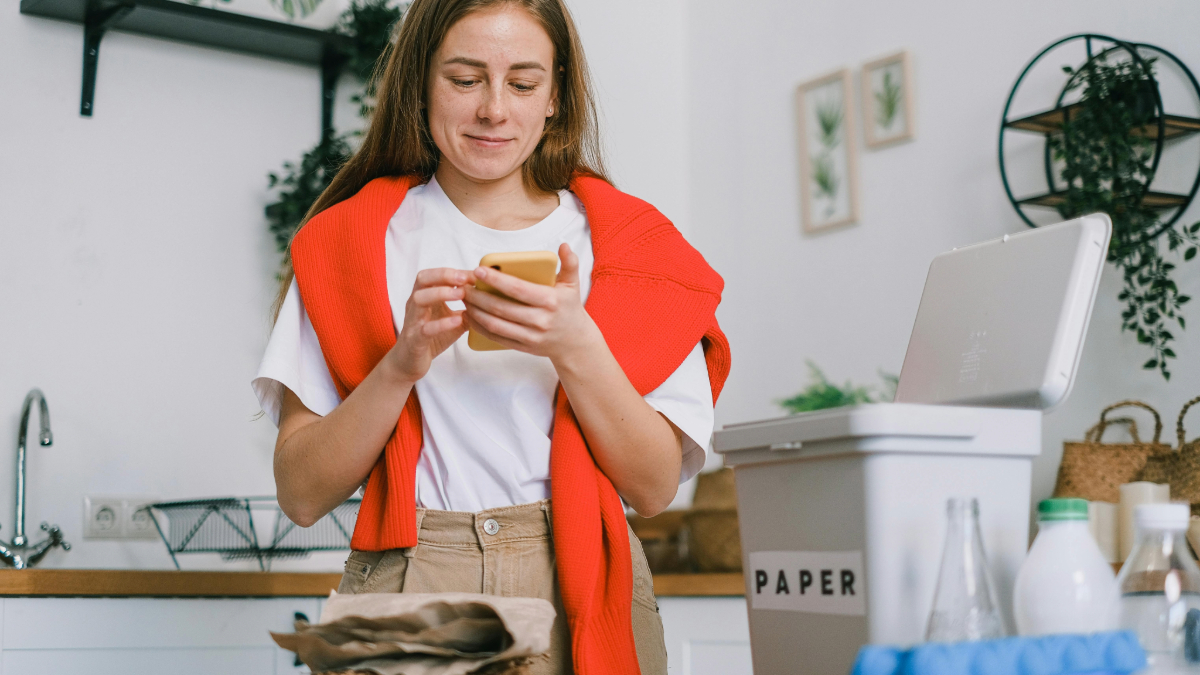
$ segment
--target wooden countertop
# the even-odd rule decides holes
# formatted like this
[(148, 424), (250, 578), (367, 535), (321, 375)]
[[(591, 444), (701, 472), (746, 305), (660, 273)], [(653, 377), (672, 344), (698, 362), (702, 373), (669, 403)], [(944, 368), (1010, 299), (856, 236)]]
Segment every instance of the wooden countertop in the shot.
[[(30, 596), (153, 597), (325, 597), (338, 585), (341, 575), (337, 573), (285, 572), (156, 571), (148, 570), (0, 569), (0, 596)], [(726, 574), (667, 574), (654, 576), (654, 589), (657, 596), (741, 596), (745, 593), (742, 573)]]
[(337, 573), (182, 571), (124, 570), (36, 569), (16, 570), (0, 570), (0, 596), (103, 596), (126, 597), (325, 597), (338, 585), (341, 575)]

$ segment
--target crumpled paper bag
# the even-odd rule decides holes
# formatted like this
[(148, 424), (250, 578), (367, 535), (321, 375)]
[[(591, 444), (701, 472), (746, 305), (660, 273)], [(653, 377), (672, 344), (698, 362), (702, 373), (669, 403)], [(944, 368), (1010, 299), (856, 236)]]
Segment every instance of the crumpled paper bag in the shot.
[(497, 670), (496, 666), (546, 652), (550, 645), (550, 632), (556, 613), (552, 604), (542, 599), (463, 593), (399, 593), (343, 594), (332, 592), (316, 625), (297, 620), (295, 634), (270, 633), (277, 644), (296, 653), (313, 672), (344, 670), (390, 675), (460, 675)]

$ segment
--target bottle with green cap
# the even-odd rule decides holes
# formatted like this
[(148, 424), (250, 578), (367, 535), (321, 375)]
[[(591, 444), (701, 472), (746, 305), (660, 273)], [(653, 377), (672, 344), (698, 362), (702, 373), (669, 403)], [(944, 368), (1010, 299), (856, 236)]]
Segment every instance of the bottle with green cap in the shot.
[(1081, 498), (1045, 499), (1038, 504), (1038, 534), (1018, 574), (1014, 590), (1014, 615), (1020, 635), (1039, 635), (1069, 633), (1087, 633), (1116, 629), (1118, 616), (1119, 596), (1112, 567), (1105, 559), (1088, 527), (1088, 502)]

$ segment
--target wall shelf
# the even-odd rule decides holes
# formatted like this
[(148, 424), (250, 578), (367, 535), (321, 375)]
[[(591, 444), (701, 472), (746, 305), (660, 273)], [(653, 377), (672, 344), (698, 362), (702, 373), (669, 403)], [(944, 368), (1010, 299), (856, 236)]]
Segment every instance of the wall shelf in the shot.
[[(1152, 191), (1146, 193), (1142, 198), (1142, 204), (1150, 208), (1162, 210), (1177, 208), (1187, 205), (1189, 199), (1188, 195)], [(1038, 206), (1052, 208), (1057, 208), (1066, 202), (1066, 193), (1061, 191), (1028, 197), (1018, 200), (1018, 204), (1028, 206)]]
[[(1147, 72), (1135, 94), (1124, 94), (1131, 98), (1128, 104), (1141, 111), (1139, 126), (1127, 128), (1128, 137), (1140, 139), (1154, 151), (1146, 161), (1138, 199), (1127, 199), (1133, 195), (1122, 196), (1127, 208), (1144, 207), (1158, 212), (1158, 217), (1137, 232), (1115, 233), (1110, 252), (1114, 260), (1136, 246), (1159, 237), (1182, 216), (1200, 189), (1200, 168), (1191, 176), (1191, 188), (1184, 193), (1153, 190), (1152, 186), (1164, 154), (1172, 150), (1178, 155), (1194, 155), (1194, 146), (1184, 146), (1173, 142), (1200, 134), (1200, 117), (1170, 113), (1166, 110), (1158, 81), (1149, 65), (1154, 60), (1160, 60), (1176, 73), (1185, 94), (1200, 97), (1200, 83), (1185, 64), (1165, 49), (1145, 43), (1130, 42), (1099, 34), (1084, 33), (1065, 37), (1046, 46), (1025, 66), (1011, 89), (1004, 107), (1000, 126), (998, 155), (1001, 178), (1006, 195), (1020, 218), (1031, 227), (1039, 226), (1025, 211), (1030, 207), (1057, 209), (1066, 204), (1066, 193), (1073, 188), (1062, 177), (1062, 157), (1056, 157), (1052, 141), (1083, 108), (1081, 101), (1067, 102), (1068, 98), (1082, 96), (1079, 77), (1093, 64), (1102, 63), (1110, 57), (1138, 64)], [(1084, 63), (1066, 71), (1067, 77), (1052, 106), (1035, 113), (1009, 118), (1014, 101), (1031, 71), (1048, 59), (1052, 63), (1062, 56), (1052, 58), (1048, 55), (1069, 44), (1083, 47), (1087, 57)], [(1014, 194), (1006, 161), (1006, 138), (1010, 132), (1043, 135), (1041, 170), (1045, 177), (1045, 188), (1020, 198)], [(1178, 171), (1178, 163), (1172, 163), (1172, 171)]]
[[(1027, 116), (1019, 119), (1006, 122), (1005, 127), (1044, 134), (1056, 133), (1061, 131), (1064, 119), (1068, 119), (1074, 112), (1080, 108), (1079, 104), (1072, 104)], [(1164, 140), (1171, 140), (1200, 132), (1200, 119), (1166, 113), (1163, 117)], [(1157, 117), (1154, 122), (1132, 131), (1135, 134), (1155, 139), (1158, 134)]]
[(332, 128), (333, 91), (350, 40), (336, 33), (210, 8), (196, 6), (175, 0), (20, 0), (20, 13), (80, 23), (84, 25), (83, 81), (80, 114), (91, 117), (94, 109), (93, 101), (100, 41), (107, 30), (118, 30), (319, 66), (322, 72), (322, 133)]

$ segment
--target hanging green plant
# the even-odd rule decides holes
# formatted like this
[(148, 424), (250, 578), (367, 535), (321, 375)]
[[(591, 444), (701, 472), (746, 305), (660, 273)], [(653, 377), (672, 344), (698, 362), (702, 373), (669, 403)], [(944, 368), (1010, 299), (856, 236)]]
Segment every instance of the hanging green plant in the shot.
[(357, 77), (364, 85), (364, 90), (350, 99), (359, 105), (359, 115), (365, 119), (369, 118), (374, 108), (375, 83), (373, 79), (374, 70), (391, 43), (395, 28), (410, 3), (391, 0), (353, 0), (350, 6), (341, 16), (333, 30), (351, 39), (347, 55), (346, 69)]
[(329, 135), (314, 148), (304, 154), (299, 163), (283, 162), (284, 171), (279, 174), (271, 171), (268, 175), (268, 188), (278, 188), (278, 201), (265, 207), (269, 228), (274, 237), (277, 248), (280, 253), (286, 252), (292, 238), (306, 212), (332, 180), (337, 171), (350, 155), (351, 151), (345, 137)]
[(1156, 137), (1146, 131), (1158, 128), (1157, 85), (1154, 78), (1154, 58), (1110, 60), (1111, 51), (1088, 60), (1078, 71), (1068, 66), (1063, 69), (1069, 76), (1066, 92), (1079, 91), (1079, 100), (1065, 116), (1061, 131), (1049, 137), (1052, 156), (1061, 166), (1060, 176), (1065, 185), (1064, 200), (1057, 210), (1065, 219), (1099, 211), (1110, 215), (1114, 229), (1107, 259), (1122, 271), (1124, 286), (1118, 298), (1124, 305), (1122, 329), (1135, 333), (1138, 341), (1152, 349), (1152, 356), (1142, 367), (1158, 370), (1165, 379), (1171, 378), (1167, 360), (1177, 357), (1170, 345), (1175, 338), (1170, 329), (1175, 323), (1181, 329), (1187, 326), (1181, 309), (1191, 298), (1181, 293), (1171, 275), (1176, 265), (1166, 259), (1164, 253), (1181, 254), (1185, 262), (1195, 257), (1200, 240), (1200, 224), (1166, 228), (1165, 251), (1162, 236), (1152, 236), (1162, 225), (1158, 212), (1144, 200), (1155, 172)]
[[(281, 172), (268, 172), (268, 189), (275, 190), (275, 201), (265, 208), (268, 225), (280, 254), (285, 253), (305, 214), (353, 152), (353, 141), (362, 134), (358, 130), (340, 135), (326, 132), (314, 148), (305, 152), (299, 162), (285, 161)], [(359, 105), (359, 115), (366, 120), (373, 111), (374, 84), (372, 78), (375, 67), (390, 44), (390, 38), (408, 3), (398, 3), (393, 0), (352, 0), (350, 7), (342, 14), (332, 30), (349, 38), (345, 68), (364, 84), (364, 90), (350, 98)]]

